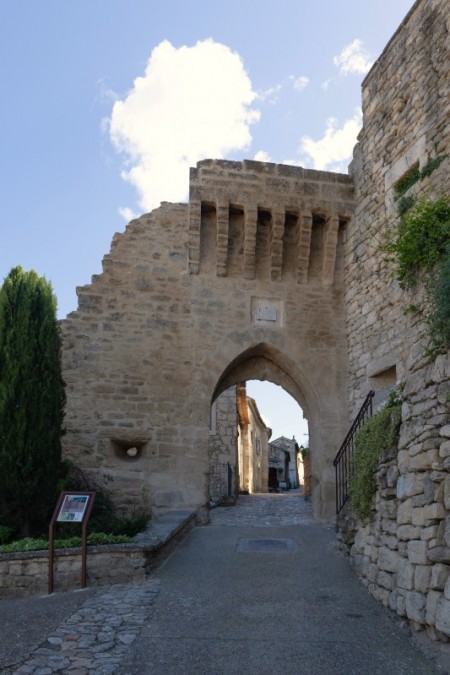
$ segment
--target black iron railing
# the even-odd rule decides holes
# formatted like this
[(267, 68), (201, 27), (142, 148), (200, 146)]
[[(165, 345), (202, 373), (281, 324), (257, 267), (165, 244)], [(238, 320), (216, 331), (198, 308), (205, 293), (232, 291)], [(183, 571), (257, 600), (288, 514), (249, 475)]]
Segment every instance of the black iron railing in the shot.
[(355, 434), (373, 414), (373, 403), (374, 391), (370, 391), (367, 396), (333, 462), (336, 472), (336, 514), (340, 512), (349, 497), (349, 489), (352, 472), (353, 459), (355, 443)]

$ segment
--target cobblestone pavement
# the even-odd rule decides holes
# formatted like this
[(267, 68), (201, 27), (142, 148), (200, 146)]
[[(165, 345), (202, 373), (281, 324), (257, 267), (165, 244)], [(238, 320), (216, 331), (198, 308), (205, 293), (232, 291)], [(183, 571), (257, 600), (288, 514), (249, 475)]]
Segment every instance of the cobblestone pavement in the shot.
[[(152, 605), (159, 591), (160, 581), (152, 580), (140, 585), (119, 585), (101, 589), (86, 600), (82, 607), (68, 618), (20, 664), (6, 666), (0, 670), (3, 675), (29, 674), (38, 675), (50, 675), (54, 673), (68, 673), (72, 675), (105, 674), (113, 673), (117, 668), (125, 652), (135, 640), (151, 610)], [(26, 616), (22, 616), (22, 621), (26, 621)]]
[[(366, 675), (390, 672), (404, 675), (437, 673), (435, 658), (427, 662), (409, 652), (410, 642), (401, 669), (389, 671), (384, 664), (363, 669), (352, 654), (351, 668), (343, 664), (330, 668), (336, 656), (329, 650), (344, 648), (345, 637), (330, 638), (330, 633), (337, 629), (342, 617), (364, 616), (369, 617), (379, 614), (383, 623), (383, 611), (345, 570), (342, 559), (333, 554), (330, 564), (326, 562), (334, 534), (314, 522), (310, 503), (295, 490), (288, 493), (242, 496), (235, 507), (218, 507), (211, 512), (211, 526), (195, 529), (158, 571), (145, 583), (88, 589), (89, 597), (73, 605), (75, 592), (0, 602), (1, 641), (17, 642), (13, 648), (0, 649), (0, 674), (6, 675), (66, 673), (70, 675), (128, 675), (205, 674), (210, 675), (252, 673), (264, 674), (278, 672), (277, 650), (285, 641), (274, 638), (271, 631), (294, 632), (288, 641), (302, 651), (301, 659), (279, 667), (286, 673)], [(265, 602), (253, 596), (252, 583), (269, 573), (267, 553), (249, 557), (236, 546), (242, 535), (250, 536), (255, 527), (260, 537), (295, 537), (301, 533), (299, 552), (279, 558), (275, 567), (269, 567), (274, 583), (264, 590)], [(298, 569), (302, 569), (302, 587), (297, 606), (294, 598), (281, 609), (278, 594), (284, 583), (292, 594), (292, 578), (298, 584)], [(331, 628), (320, 629), (320, 640), (312, 632), (325, 618), (320, 603), (329, 602), (333, 596), (336, 607), (329, 605)], [(23, 639), (27, 619), (41, 615), (43, 626), (27, 641)], [(56, 622), (50, 613), (55, 601), (68, 607)], [(357, 614), (349, 596), (362, 594), (363, 609)], [(303, 604), (308, 593), (317, 598), (306, 613)], [(309, 633), (314, 657), (309, 656), (304, 638)], [(302, 552), (306, 555), (319, 556), (316, 560), (295, 561)], [(258, 651), (249, 658), (247, 651), (258, 645)], [(347, 589), (336, 587), (336, 580), (342, 580)], [(226, 593), (216, 602), (216, 592)], [(262, 565), (258, 572), (253, 569), (253, 564)], [(262, 639), (263, 625), (269, 633)], [(364, 622), (357, 630), (366, 630)], [(345, 649), (339, 657), (345, 661)], [(303, 639), (296, 640), (298, 630)]]
[[(117, 668), (123, 656), (135, 640), (145, 621), (151, 613), (153, 604), (160, 588), (160, 581), (155, 579), (141, 585), (125, 585), (110, 587), (103, 587), (92, 594), (77, 611), (64, 620), (46, 639), (36, 646), (26, 658), (17, 663), (0, 663), (0, 672), (4, 675), (28, 674), (37, 675), (50, 675), (54, 673), (69, 673), (73, 675), (104, 674), (113, 673)], [(257, 495), (242, 495), (235, 507), (221, 507), (211, 511), (211, 526), (225, 526), (276, 527), (313, 522), (311, 505), (296, 490), (285, 493)], [(17, 604), (17, 608), (22, 607), (26, 614), (25, 600), (9, 601)], [(26, 622), (26, 615), (21, 620)]]
[(236, 506), (226, 507), (217, 507), (211, 511), (211, 525), (241, 527), (245, 526), (254, 527), (279, 527), (312, 523), (313, 519), (311, 502), (304, 499), (300, 494), (299, 490), (292, 490), (287, 492), (252, 495), (241, 495)]

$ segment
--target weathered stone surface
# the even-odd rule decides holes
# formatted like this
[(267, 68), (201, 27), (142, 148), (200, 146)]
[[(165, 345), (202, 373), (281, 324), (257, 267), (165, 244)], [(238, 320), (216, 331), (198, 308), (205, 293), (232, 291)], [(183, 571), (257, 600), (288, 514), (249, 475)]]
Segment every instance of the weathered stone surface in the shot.
[(430, 588), (430, 583), (432, 572), (432, 565), (415, 565), (414, 574), (414, 589), (422, 593), (427, 593)]
[(396, 573), (401, 557), (397, 552), (390, 549), (386, 547), (382, 547), (379, 551), (378, 560), (378, 569)]
[(402, 500), (408, 497), (419, 494), (423, 492), (423, 482), (419, 474), (413, 473), (408, 473), (399, 476), (397, 483), (397, 498)]
[(410, 524), (412, 521), (412, 500), (410, 497), (400, 504), (398, 508), (397, 519), (398, 524)]
[(440, 564), (442, 563), (438, 563), (433, 565), (430, 583), (430, 587), (434, 590), (443, 590), (448, 579), (450, 575), (450, 565)]
[(417, 622), (421, 624), (425, 623), (425, 617), (426, 599), (424, 595), (415, 591), (408, 591), (406, 594), (405, 601), (406, 613), (409, 619)]
[(399, 475), (399, 471), (397, 465), (389, 467), (389, 468), (386, 475), (386, 483), (388, 487), (390, 487), (395, 488), (397, 484), (397, 480)]
[[(404, 596), (400, 590), (397, 599), (397, 612), (401, 617), (406, 616), (406, 599), (405, 594)], [(406, 591), (403, 592), (406, 593)]]
[(408, 558), (411, 563), (420, 565), (425, 564), (428, 562), (427, 554), (428, 550), (428, 542), (421, 540), (413, 540), (408, 542), (407, 546), (408, 554)]
[(445, 478), (444, 485), (444, 504), (446, 509), (450, 511), (450, 476), (449, 476)]
[(440, 457), (445, 458), (449, 457), (450, 455), (450, 440), (447, 440), (442, 443), (439, 448), (439, 453)]
[(426, 603), (426, 607), (425, 620), (428, 625), (434, 626), (436, 621), (436, 615), (438, 602), (443, 598), (442, 593), (433, 590), (428, 593)]
[(397, 587), (407, 590), (412, 590), (414, 587), (414, 565), (405, 558), (400, 559), (398, 564), (397, 579)]
[(427, 556), (428, 561), (435, 563), (439, 562), (440, 563), (450, 563), (450, 548), (443, 546), (438, 546), (430, 547), (428, 551)]
[(424, 520), (433, 520), (442, 519), (446, 517), (447, 513), (445, 506), (441, 503), (435, 503), (424, 506)]
[(447, 636), (450, 636), (450, 600), (446, 598), (442, 598), (438, 600), (436, 610), (436, 616), (435, 625), (437, 629)]
[(420, 527), (411, 525), (400, 525), (397, 530), (397, 535), (398, 539), (408, 541), (408, 540), (417, 539), (421, 536), (422, 531)]
[(411, 471), (419, 471), (433, 468), (433, 464), (438, 460), (439, 455), (437, 449), (433, 449), (415, 456), (411, 458), (409, 463), (409, 467)]
[(383, 588), (388, 590), (392, 590), (394, 586), (394, 577), (391, 573), (384, 571), (379, 571), (376, 577), (377, 584)]
[(427, 541), (429, 541), (436, 538), (437, 536), (438, 530), (438, 526), (436, 525), (432, 525), (427, 527), (423, 527), (420, 531), (420, 539)]

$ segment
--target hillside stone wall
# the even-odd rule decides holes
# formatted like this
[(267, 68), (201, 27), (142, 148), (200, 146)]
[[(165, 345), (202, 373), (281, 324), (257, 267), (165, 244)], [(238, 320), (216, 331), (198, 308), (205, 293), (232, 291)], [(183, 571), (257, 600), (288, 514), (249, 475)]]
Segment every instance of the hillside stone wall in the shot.
[[(363, 104), (364, 124), (351, 168), (356, 188), (356, 215), (347, 230), (345, 283), (350, 369), (350, 409), (355, 413), (369, 389), (375, 389), (379, 403), (399, 380), (403, 385), (402, 421), (398, 449), (381, 459), (373, 519), (368, 525), (352, 522), (348, 512), (338, 518), (341, 539), (349, 545), (356, 569), (374, 596), (418, 629), (426, 629), (433, 639), (449, 640), (450, 630), (450, 354), (442, 353), (435, 357), (427, 355), (427, 324), (423, 320), (428, 305), (420, 289), (410, 293), (402, 290), (394, 280), (393, 270), (383, 257), (381, 246), (388, 231), (397, 221), (397, 206), (394, 199), (394, 185), (414, 166), (424, 167), (431, 158), (441, 156), (446, 158), (431, 175), (411, 188), (411, 193), (436, 195), (449, 192), (450, 102), (450, 4), (444, 0), (422, 0), (417, 2), (372, 69), (363, 84)], [(421, 306), (422, 316), (411, 317), (403, 309), (412, 302)]]
[[(421, 361), (427, 337), (420, 339), (427, 327), (405, 315), (404, 310), (411, 302), (418, 303), (417, 292), (409, 294), (400, 289), (392, 269), (381, 249), (390, 229), (397, 223), (397, 205), (394, 198), (394, 185), (417, 163), (423, 168), (429, 159), (450, 154), (450, 135), (449, 112), (450, 88), (449, 69), (450, 39), (449, 35), (450, 7), (446, 0), (419, 0), (406, 18), (364, 81), (362, 91), (363, 125), (350, 169), (355, 182), (355, 216), (347, 227), (345, 267), (345, 299), (350, 363), (349, 400), (353, 418), (370, 389), (383, 392), (397, 381), (405, 381)], [(432, 186), (436, 193), (449, 189), (449, 160), (447, 156), (437, 170), (411, 190), (423, 191)]]

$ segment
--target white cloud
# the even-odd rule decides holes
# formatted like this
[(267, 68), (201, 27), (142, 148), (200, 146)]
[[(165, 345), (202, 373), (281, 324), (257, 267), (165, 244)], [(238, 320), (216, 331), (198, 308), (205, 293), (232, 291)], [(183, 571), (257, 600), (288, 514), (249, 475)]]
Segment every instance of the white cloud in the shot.
[(299, 159), (293, 159), (287, 158), (289, 159), (283, 159), (282, 163), (286, 165), (293, 166), (302, 166), (301, 160)]
[(210, 40), (198, 42), (195, 46), (175, 48), (165, 40), (153, 49), (143, 76), (136, 78), (133, 87), (126, 97), (114, 104), (110, 120), (110, 136), (114, 145), (125, 156), (125, 166), (122, 176), (136, 187), (140, 196), (140, 206), (147, 211), (159, 205), (160, 201), (180, 201), (187, 197), (189, 168), (202, 158), (222, 158), (231, 152), (249, 147), (251, 140), (250, 126), (259, 119), (259, 112), (251, 107), (256, 97), (240, 57), (226, 46)]
[(351, 43), (344, 47), (340, 54), (334, 57), (333, 62), (338, 67), (340, 74), (345, 75), (350, 73), (361, 74), (366, 74), (374, 62), (370, 60), (369, 55), (363, 47), (361, 40), (355, 39)]
[(326, 125), (326, 129), (321, 139), (314, 141), (310, 136), (303, 136), (300, 141), (299, 151), (304, 159), (305, 166), (320, 170), (346, 171), (347, 166), (352, 157), (353, 148), (357, 141), (357, 137), (362, 125), (362, 114), (360, 109), (357, 109), (353, 117), (345, 121), (342, 127), (338, 128), (336, 118), (328, 118)]
[(306, 88), (306, 87), (309, 83), (310, 79), (306, 76), (303, 75), (293, 79), (293, 88), (297, 91), (301, 91)]
[(254, 160), (257, 161), (266, 162), (270, 162), (271, 160), (270, 156), (266, 151), (262, 151), (262, 150), (257, 152), (254, 156)]
[(103, 79), (98, 79), (97, 84), (98, 90), (97, 99), (102, 102), (108, 102), (115, 101), (119, 98), (117, 93), (107, 85)]
[(119, 213), (124, 219), (127, 223), (135, 218), (137, 218), (139, 214), (138, 214), (128, 207), (119, 207), (118, 211)]
[(268, 103), (275, 104), (278, 100), (278, 95), (282, 88), (283, 84), (278, 84), (274, 86), (267, 89), (268, 90), (261, 91), (257, 93), (257, 99)]
[(322, 90), (327, 91), (330, 87), (332, 85), (336, 83), (336, 78), (332, 78), (334, 77), (330, 78), (329, 78), (323, 82), (322, 83), (320, 86), (321, 86)]

